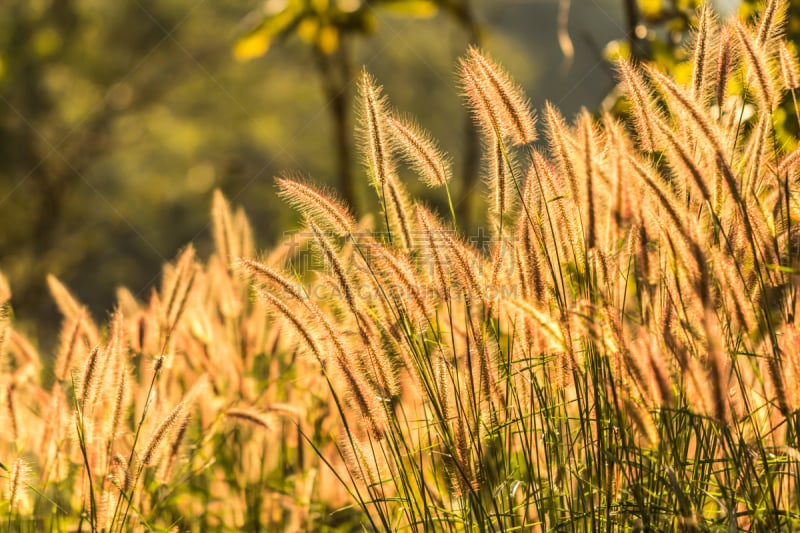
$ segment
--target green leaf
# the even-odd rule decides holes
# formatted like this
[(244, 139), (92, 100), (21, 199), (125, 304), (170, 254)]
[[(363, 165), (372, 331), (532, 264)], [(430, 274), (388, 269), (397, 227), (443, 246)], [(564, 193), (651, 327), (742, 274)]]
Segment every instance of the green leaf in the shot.
[(233, 50), (234, 58), (240, 61), (245, 61), (259, 57), (266, 53), (270, 45), (271, 39), (265, 32), (260, 31), (241, 38), (235, 43)]
[(773, 264), (766, 264), (765, 267), (770, 270), (786, 273), (793, 274), (800, 274), (800, 270), (790, 267), (781, 265)]
[(388, 12), (400, 16), (418, 18), (430, 18), (436, 15), (438, 11), (438, 7), (436, 2), (428, 0), (391, 0), (380, 4), (383, 9)]
[(305, 11), (296, 8), (289, 7), (273, 15), (266, 17), (250, 31), (236, 41), (232, 54), (238, 61), (244, 61), (260, 57), (266, 53), (272, 41), (277, 37), (291, 32), (305, 16)]
[(639, 0), (639, 8), (642, 15), (645, 19), (651, 19), (660, 17), (662, 10), (662, 4), (661, 0)]

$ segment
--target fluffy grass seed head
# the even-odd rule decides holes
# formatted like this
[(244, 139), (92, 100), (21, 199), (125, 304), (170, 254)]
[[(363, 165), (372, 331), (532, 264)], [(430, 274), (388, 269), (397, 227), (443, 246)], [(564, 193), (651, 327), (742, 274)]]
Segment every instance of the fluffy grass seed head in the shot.
[(322, 251), (326, 261), (332, 270), (341, 290), (346, 302), (353, 312), (357, 309), (355, 298), (355, 294), (344, 266), (337, 254), (332, 243), (328, 237), (313, 221), (309, 221), (308, 225), (314, 235), (316, 241)]
[(213, 195), (211, 217), (212, 215), (212, 234), (217, 254), (220, 256), (227, 266), (233, 258), (241, 254), (235, 237), (234, 226), (232, 218), (230, 205), (222, 193), (219, 189), (215, 189)]
[(548, 102), (545, 107), (545, 122), (551, 151), (560, 169), (557, 178), (561, 179), (562, 174), (566, 176), (566, 181), (569, 187), (568, 193), (572, 202), (576, 207), (581, 205), (581, 194), (579, 186), (579, 179), (578, 154), (583, 152), (583, 146), (574, 146), (563, 116), (553, 105)]
[(65, 381), (69, 379), (77, 355), (79, 357), (85, 354), (86, 346), (82, 335), (83, 319), (83, 315), (81, 312), (77, 317), (66, 321), (62, 330), (59, 350), (54, 369), (56, 378), (61, 381)]
[(412, 266), (406, 257), (394, 253), (380, 246), (376, 246), (375, 265), (382, 276), (388, 294), (398, 296), (407, 302), (407, 310), (414, 323), (418, 325), (424, 324), (426, 318), (432, 316), (425, 298), (424, 289), (413, 270)]
[(236, 266), (257, 280), (266, 287), (279, 287), (296, 301), (305, 302), (308, 298), (295, 283), (288, 279), (285, 275), (262, 262), (257, 261), (245, 258), (241, 258), (236, 261)]
[(764, 48), (768, 48), (771, 42), (781, 34), (783, 27), (787, 5), (786, 0), (768, 0), (758, 20), (758, 26), (755, 38), (755, 44), (760, 47)]
[(15, 395), (16, 383), (10, 382), (5, 386), (3, 402), (4, 404), (5, 418), (10, 433), (9, 437), (12, 442), (18, 440), (20, 436), (19, 420)]
[(393, 164), (386, 136), (387, 101), (383, 95), (381, 87), (377, 85), (374, 78), (364, 69), (359, 76), (358, 88), (360, 99), (360, 105), (359, 109), (362, 140), (371, 177), (376, 190), (380, 191), (392, 174)]
[(323, 350), (317, 341), (316, 337), (302, 316), (297, 314), (294, 310), (283, 302), (283, 300), (277, 297), (270, 292), (259, 289), (257, 294), (273, 308), (277, 311), (277, 313), (288, 321), (305, 342), (315, 358), (321, 365), (324, 369), (326, 358)]
[(505, 71), (476, 47), (470, 47), (465, 57), (460, 60), (462, 84), (469, 103), (485, 134), (490, 138), (510, 139), (515, 144), (526, 144), (536, 140), (535, 120), (530, 110), (530, 104), (521, 87), (514, 82)]
[(705, 138), (713, 151), (724, 157), (727, 152), (723, 148), (718, 129), (710, 119), (705, 109), (686, 95), (684, 90), (672, 79), (660, 72), (654, 66), (648, 66), (646, 70), (650, 78), (660, 89), (671, 112), (681, 119), (685, 117), (689, 119), (687, 126), (694, 130), (696, 135)]
[(176, 421), (180, 418), (186, 406), (184, 401), (181, 401), (160, 421), (151, 435), (145, 447), (141, 457), (141, 465), (148, 466), (152, 464), (159, 450), (160, 446), (167, 436), (176, 425)]
[(727, 86), (733, 62), (732, 54), (730, 33), (727, 25), (721, 28), (719, 38), (716, 65), (717, 68), (715, 81), (716, 85), (716, 93), (717, 105), (721, 111), (724, 106), (727, 94)]
[(393, 177), (387, 181), (386, 193), (388, 193), (387, 204), (388, 209), (390, 230), (392, 230), (393, 240), (396, 246), (406, 252), (410, 252), (413, 248), (413, 233), (411, 223), (413, 213), (410, 212), (412, 208), (408, 201), (405, 191), (401, 184)]
[(583, 138), (584, 174), (584, 190), (586, 201), (586, 211), (587, 215), (586, 226), (586, 241), (587, 249), (594, 249), (596, 242), (596, 212), (594, 186), (594, 155), (596, 140), (596, 134), (591, 116), (586, 109), (583, 109), (579, 117), (580, 129)]
[(759, 106), (764, 113), (771, 113), (774, 107), (775, 99), (775, 90), (769, 68), (759, 43), (754, 41), (753, 37), (749, 30), (739, 21), (734, 21), (731, 27), (745, 62), (749, 70), (749, 74)]
[(705, 5), (700, 8), (700, 17), (694, 43), (693, 70), (691, 90), (694, 101), (704, 101), (708, 86), (709, 76), (712, 65), (712, 46), (716, 36), (716, 22), (711, 6)]
[(493, 215), (496, 220), (496, 224), (499, 225), (505, 214), (509, 211), (510, 205), (510, 201), (513, 197), (511, 192), (509, 170), (505, 157), (501, 141), (494, 136), (488, 146), (489, 160), (489, 177), (488, 183), (493, 200)]
[(443, 240), (442, 234), (447, 231), (438, 222), (435, 215), (418, 203), (415, 208), (418, 223), (423, 233), (423, 241), (419, 248), (417, 260), (427, 278), (432, 280), (440, 297), (444, 300), (449, 299), (450, 285), (450, 280), (445, 268), (446, 262), (445, 257), (441, 250), (441, 244)]
[(236, 421), (242, 421), (266, 430), (271, 430), (273, 428), (270, 422), (264, 414), (251, 409), (231, 408), (225, 411), (225, 416)]
[(432, 188), (444, 186), (449, 182), (452, 175), (451, 162), (428, 132), (421, 129), (413, 120), (400, 118), (395, 116), (388, 116), (386, 121), (393, 146), (398, 151), (406, 158), (423, 183)]
[(75, 298), (69, 290), (58, 278), (51, 274), (47, 274), (47, 283), (52, 296), (62, 314), (68, 318), (76, 318), (81, 314), (83, 307)]
[(352, 215), (346, 206), (341, 203), (331, 192), (317, 188), (294, 177), (287, 176), (283, 178), (275, 178), (279, 191), (278, 196), (307, 218), (326, 230), (340, 237), (344, 237), (352, 233), (355, 222)]
[(795, 55), (789, 48), (786, 42), (781, 42), (779, 49), (779, 58), (782, 76), (785, 88), (788, 90), (793, 90), (800, 87), (800, 72), (798, 72), (797, 60)]
[(113, 407), (109, 413), (106, 432), (108, 441), (113, 443), (119, 434), (128, 406), (130, 395), (129, 374), (126, 361), (120, 361), (117, 367), (112, 390), (114, 394), (113, 402)]
[(643, 79), (638, 68), (627, 61), (621, 60), (618, 64), (621, 77), (625, 86), (625, 95), (630, 99), (633, 109), (634, 120), (637, 126), (636, 130), (638, 133), (637, 137), (643, 150), (649, 152), (655, 152), (657, 148), (657, 135), (652, 121), (654, 108), (653, 97), (650, 89)]
[(22, 458), (18, 458), (14, 463), (10, 470), (6, 488), (6, 497), (11, 513), (19, 510), (23, 503), (25, 498), (25, 488), (28, 472), (28, 468), (25, 462)]
[(91, 346), (99, 343), (99, 335), (97, 327), (89, 316), (85, 306), (80, 302), (60, 280), (51, 274), (47, 274), (47, 282), (51, 295), (58, 306), (59, 310), (66, 319), (75, 319), (82, 314), (83, 318), (83, 333)]
[(9, 282), (4, 274), (0, 271), (0, 305), (5, 304), (11, 299), (12, 293)]
[(85, 411), (91, 398), (96, 396), (95, 392), (100, 380), (99, 372), (100, 368), (100, 345), (94, 347), (88, 356), (84, 364), (83, 372), (80, 389), (81, 408)]
[(123, 491), (127, 492), (130, 488), (131, 475), (130, 474), (128, 462), (123, 455), (119, 453), (115, 453), (111, 459), (110, 472), (110, 478), (112, 483)]
[(191, 295), (196, 275), (198, 270), (194, 262), (195, 252), (193, 245), (189, 245), (180, 255), (175, 267), (165, 279), (163, 294), (163, 313), (162, 317), (164, 330), (169, 333), (177, 326), (179, 320), (185, 309)]

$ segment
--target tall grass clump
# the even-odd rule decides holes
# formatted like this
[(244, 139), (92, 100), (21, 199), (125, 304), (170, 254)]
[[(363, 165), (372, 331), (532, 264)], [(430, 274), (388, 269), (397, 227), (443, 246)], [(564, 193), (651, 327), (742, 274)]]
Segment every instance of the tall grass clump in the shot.
[(525, 94), (503, 69), (479, 49), (471, 48), (458, 65), (463, 92), (483, 137), (491, 235), (489, 245), (479, 249), (460, 233), (455, 217), (444, 222), (428, 208), (407, 198), (401, 178), (408, 171), (430, 186), (447, 186), (448, 158), (415, 122), (398, 119), (376, 81), (365, 72), (360, 79), (361, 140), (366, 170), (383, 209), (374, 227), (344, 223), (346, 208), (301, 182), (279, 181), (282, 196), (299, 209), (320, 258), (312, 272), (293, 267), (283, 273), (249, 260), (242, 263), (274, 315), (290, 322), (299, 334), (298, 348), (318, 362), (342, 425), (337, 448), (348, 469), (336, 471), (364, 512), (365, 527), (377, 530), (725, 529), (788, 530), (800, 527), (798, 352), (797, 281), (800, 265), (800, 159), (796, 147), (777, 144), (772, 114), (797, 85), (796, 60), (781, 38), (786, 2), (772, 0), (752, 28), (735, 21), (723, 25), (709, 8), (700, 9), (688, 81), (676, 80), (652, 66), (620, 62), (618, 70), (631, 121), (582, 111), (572, 125), (549, 103), (539, 130)]
[[(256, 257), (248, 219), (217, 191), (211, 208), (214, 252), (203, 262), (190, 245), (164, 268), (161, 285), (144, 298), (120, 288), (115, 308), (103, 326), (56, 277), (47, 280), (64, 320), (56, 353), (46, 358), (15, 327), (9, 286), (0, 275), (0, 467), (0, 526), (10, 531), (247, 530), (487, 531), (614, 530), (715, 530), (790, 531), (800, 527), (800, 330), (796, 307), (800, 266), (800, 147), (780, 144), (774, 114), (799, 86), (797, 60), (781, 34), (787, 2), (771, 0), (753, 26), (721, 22), (708, 7), (700, 10), (685, 81), (645, 64), (618, 63), (619, 90), (625, 95), (624, 117), (582, 111), (572, 122), (547, 103), (538, 123), (520, 86), (486, 53), (471, 47), (459, 63), (460, 86), (483, 139), (488, 239), (477, 243), (459, 229), (450, 193), (451, 159), (418, 122), (394, 110), (375, 79), (363, 71), (358, 80), (359, 137), (367, 179), (378, 197), (379, 212), (360, 221), (331, 193), (289, 173), (277, 180), (278, 195), (301, 215), (302, 229), (271, 253)], [(410, 196), (404, 183), (408, 175), (444, 192), (449, 204), (444, 217)]]
[[(342, 510), (332, 518), (332, 510), (347, 506), (347, 492), (331, 482), (335, 478), (310, 451), (333, 457), (337, 441), (328, 428), (336, 426), (325, 396), (317, 393), (325, 384), (311, 362), (297, 361), (297, 337), (284, 319), (271, 320), (269, 305), (250, 299), (249, 281), (234, 270), (234, 258), (254, 255), (252, 231), (242, 210), (234, 211), (218, 192), (212, 206), (214, 253), (203, 265), (190, 245), (164, 270), (162, 284), (143, 301), (127, 289), (119, 289), (117, 304), (105, 327), (97, 326), (86, 307), (55, 277), (47, 278), (53, 297), (64, 317), (61, 338), (52, 364), (16, 329), (10, 319), (11, 291), (0, 276), (0, 362), (1, 366), (0, 463), (5, 488), (0, 495), (0, 527), (12, 531), (105, 531), (312, 530), (337, 521), (352, 522), (353, 513)], [(286, 246), (257, 264), (262, 268), (283, 263)]]

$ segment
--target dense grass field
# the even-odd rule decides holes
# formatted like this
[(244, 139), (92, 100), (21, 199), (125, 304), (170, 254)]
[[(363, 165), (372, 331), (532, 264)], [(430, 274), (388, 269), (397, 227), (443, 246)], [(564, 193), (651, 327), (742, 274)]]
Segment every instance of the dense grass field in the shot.
[(460, 232), (453, 205), (441, 215), (409, 197), (402, 179), (417, 179), (449, 195), (450, 161), (419, 124), (393, 109), (374, 78), (362, 71), (359, 82), (360, 139), (365, 170), (381, 210), (358, 221), (334, 194), (290, 173), (276, 180), (278, 195), (301, 215), (303, 227), (272, 251), (255, 251), (248, 218), (217, 192), (211, 211), (216, 252), (201, 259), (190, 245), (164, 268), (161, 287), (142, 302), (122, 288), (109, 318), (100, 324), (57, 278), (47, 280), (64, 319), (57, 354), (40, 354), (14, 327), (9, 284), (0, 282), (2, 355), (0, 465), (4, 478), (0, 526), (10, 531), (335, 531), (459, 531), (708, 530), (789, 531), (800, 527), (800, 337), (797, 308), (800, 238), (800, 148), (775, 134), (777, 107), (800, 87), (795, 50), (782, 39), (784, 1), (771, 0), (752, 28), (737, 22), (721, 24), (710, 9), (702, 9), (683, 80), (646, 65), (618, 63), (627, 119), (582, 112), (571, 124), (548, 104), (538, 125), (524, 94), (501, 67), (479, 49), (469, 49), (457, 65), (464, 96), (483, 137), (488, 214), (480, 241)]

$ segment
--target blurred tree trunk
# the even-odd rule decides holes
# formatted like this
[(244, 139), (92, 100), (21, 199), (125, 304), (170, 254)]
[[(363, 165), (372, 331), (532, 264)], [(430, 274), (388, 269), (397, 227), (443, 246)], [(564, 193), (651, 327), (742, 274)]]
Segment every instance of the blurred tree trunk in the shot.
[[(26, 255), (33, 259), (24, 278), (15, 280), (15, 307), (37, 314), (41, 314), (46, 295), (43, 281), (49, 265), (40, 260), (53, 248), (57, 229), (61, 219), (65, 194), (73, 187), (80, 176), (62, 153), (73, 143), (65, 143), (72, 131), (64, 135), (62, 128), (47, 128), (54, 111), (53, 96), (45, 87), (44, 72), (49, 65), (62, 61), (67, 51), (65, 46), (44, 58), (31, 51), (36, 49), (34, 39), (45, 28), (53, 30), (62, 43), (69, 43), (74, 35), (76, 17), (70, 1), (59, 1), (47, 15), (41, 18), (30, 17), (27, 6), (16, 4), (9, 8), (15, 21), (10, 32), (7, 47), (10, 73), (17, 82), (9, 85), (2, 99), (7, 106), (5, 119), (0, 120), (1, 153), (3, 162), (0, 173), (14, 180), (6, 201), (11, 201), (12, 194), (28, 194), (27, 203), (30, 216), (28, 225), (4, 237), (0, 255), (7, 257)], [(51, 131), (59, 132), (54, 138)]]
[[(55, 340), (50, 330), (57, 319), (45, 282), (46, 273), (52, 272), (69, 283), (80, 275), (77, 267), (85, 260), (93, 243), (72, 241), (67, 246), (59, 240), (85, 222), (80, 210), (90, 210), (91, 205), (75, 206), (74, 196), (81, 196), (83, 201), (96, 198), (97, 190), (87, 181), (88, 192), (77, 192), (88, 169), (108, 152), (111, 126), (118, 117), (156, 102), (173, 84), (164, 72), (177, 74), (197, 67), (183, 55), (176, 55), (158, 69), (133, 71), (127, 62), (106, 62), (106, 57), (86, 53), (85, 47), (94, 45), (87, 36), (97, 32), (102, 44), (123, 57), (140, 58), (144, 50), (151, 50), (164, 39), (163, 27), (174, 27), (175, 21), (157, 11), (144, 16), (136, 5), (120, 4), (120, 19), (103, 22), (112, 26), (106, 33), (97, 29), (94, 21), (83, 16), (81, 3), (68, 0), (56, 0), (50, 10), (41, 10), (22, 0), (1, 4), (5, 33), (0, 40), (0, 54), (5, 62), (0, 84), (0, 178), (4, 182), (3, 212), (7, 226), (0, 238), (0, 258), (6, 259), (2, 266), (12, 283), (14, 311), (21, 316), (38, 317), (39, 339)], [(96, 90), (95, 100), (81, 115), (71, 116), (62, 113), (63, 101), (75, 94), (65, 95), (51, 85), (54, 74), (76, 80)], [(114, 102), (115, 87), (124, 84), (131, 95), (124, 106)], [(49, 48), (43, 47), (43, 36), (57, 44)], [(220, 54), (216, 61), (228, 61), (228, 54)]]
[(623, 5), (625, 22), (626, 34), (633, 59), (639, 59), (641, 55), (639, 49), (637, 42), (636, 28), (639, 24), (639, 12), (637, 2), (637, 0), (623, 0)]
[(352, 132), (350, 126), (350, 107), (351, 103), (349, 87), (353, 76), (351, 62), (349, 56), (349, 49), (343, 37), (340, 45), (333, 54), (328, 54), (316, 47), (313, 50), (315, 62), (322, 85), (325, 100), (329, 110), (333, 129), (333, 140), (336, 148), (337, 188), (344, 201), (358, 214), (361, 207), (354, 178), (352, 146), (350, 139)]
[[(456, 215), (462, 230), (469, 231), (476, 224), (475, 213), (479, 201), (475, 191), (479, 184), (481, 147), (479, 133), (469, 112), (465, 114), (461, 179), (462, 189), (456, 201)], [(470, 0), (448, 0), (443, 3), (445, 8), (464, 30), (467, 35), (468, 43), (478, 47), (482, 46), (482, 32)]]

